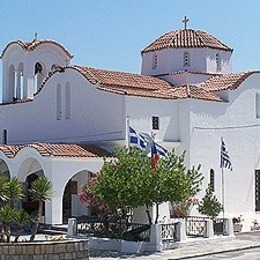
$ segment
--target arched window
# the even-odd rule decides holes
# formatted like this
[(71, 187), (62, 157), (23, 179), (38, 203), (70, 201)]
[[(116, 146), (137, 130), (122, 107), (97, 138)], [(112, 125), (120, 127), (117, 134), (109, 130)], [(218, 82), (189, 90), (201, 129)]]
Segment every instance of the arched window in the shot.
[(44, 78), (43, 69), (43, 67), (41, 63), (37, 62), (35, 65), (35, 76), (34, 80), (35, 86), (35, 92), (37, 92), (40, 88), (42, 82)]
[(210, 169), (210, 187), (211, 187), (214, 192), (215, 190), (215, 174), (213, 169)]
[(153, 54), (152, 63), (152, 68), (153, 70), (157, 68), (158, 62), (158, 55), (157, 54)]
[(221, 57), (219, 53), (217, 53), (216, 56), (216, 65), (217, 71), (220, 71), (221, 69)]
[(71, 105), (70, 98), (70, 86), (69, 82), (67, 82), (65, 88), (65, 107), (66, 105), (65, 110), (65, 119), (70, 119), (70, 109)]
[(15, 69), (13, 65), (12, 64), (9, 68), (9, 72), (8, 85), (8, 91), (7, 89), (8, 97), (8, 101), (11, 102), (9, 101), (14, 101), (16, 99), (15, 88)]
[(56, 107), (57, 111), (56, 111), (57, 113), (57, 120), (61, 120), (61, 116), (62, 112), (61, 107), (61, 86), (62, 85), (58, 84), (56, 90), (56, 101), (57, 109)]
[(2, 138), (3, 141), (2, 142), (5, 146), (7, 143), (8, 135), (7, 137), (8, 133), (6, 129), (4, 129), (3, 132), (3, 140)]
[(15, 98), (18, 99), (22, 99), (23, 97), (23, 82), (24, 84), (23, 79), (23, 63), (20, 63), (16, 72), (16, 76), (15, 91)]
[(190, 66), (190, 53), (186, 51), (185, 53), (184, 51), (184, 67)]

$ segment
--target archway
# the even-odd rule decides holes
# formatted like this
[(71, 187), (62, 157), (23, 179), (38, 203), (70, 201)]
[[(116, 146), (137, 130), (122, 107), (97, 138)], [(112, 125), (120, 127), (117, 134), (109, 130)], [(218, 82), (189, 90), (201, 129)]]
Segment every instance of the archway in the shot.
[[(38, 210), (38, 203), (32, 200), (30, 196), (29, 191), (31, 188), (33, 180), (34, 181), (39, 177), (44, 175), (44, 172), (42, 167), (38, 160), (34, 158), (27, 158), (21, 165), (21, 166), (18, 173), (18, 179), (23, 183), (24, 187), (24, 197), (22, 201), (22, 208), (26, 210), (29, 214)], [(43, 213), (44, 215), (44, 210)]]
[(81, 186), (87, 184), (89, 179), (92, 175), (92, 173), (86, 170), (84, 170), (75, 174), (67, 183), (63, 193), (63, 223), (67, 223), (69, 217), (79, 217), (86, 216), (90, 215), (90, 210), (83, 205), (80, 200), (79, 195), (80, 190)]
[(0, 174), (7, 178), (8, 179), (10, 179), (10, 174), (8, 166), (4, 160), (2, 159), (0, 159)]

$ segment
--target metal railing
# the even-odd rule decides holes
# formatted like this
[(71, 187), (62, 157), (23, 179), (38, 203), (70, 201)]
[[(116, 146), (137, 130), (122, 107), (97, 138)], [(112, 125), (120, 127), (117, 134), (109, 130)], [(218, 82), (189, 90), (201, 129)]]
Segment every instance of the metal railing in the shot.
[(206, 229), (206, 220), (208, 219), (207, 217), (189, 216), (186, 219), (186, 234), (187, 236), (202, 237), (204, 236)]
[(112, 238), (117, 238), (126, 240), (131, 241), (149, 241), (150, 237), (150, 225), (145, 224), (133, 223), (126, 223), (122, 221), (101, 221), (95, 218), (91, 218), (93, 219), (77, 220), (77, 236), (89, 237)]
[(177, 227), (178, 223), (172, 223), (168, 224), (161, 224), (162, 229), (161, 233), (162, 232), (161, 236), (162, 238), (162, 242), (164, 243), (177, 241)]

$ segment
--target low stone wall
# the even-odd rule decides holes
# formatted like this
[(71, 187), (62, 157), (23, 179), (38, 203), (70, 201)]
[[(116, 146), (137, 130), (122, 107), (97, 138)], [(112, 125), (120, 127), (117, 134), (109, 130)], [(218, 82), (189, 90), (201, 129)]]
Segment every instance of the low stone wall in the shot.
[(66, 240), (64, 241), (51, 241), (20, 243), (12, 244), (0, 243), (0, 260), (62, 260), (64, 259), (69, 260), (73, 260), (77, 259), (78, 260), (89, 259), (88, 240)]

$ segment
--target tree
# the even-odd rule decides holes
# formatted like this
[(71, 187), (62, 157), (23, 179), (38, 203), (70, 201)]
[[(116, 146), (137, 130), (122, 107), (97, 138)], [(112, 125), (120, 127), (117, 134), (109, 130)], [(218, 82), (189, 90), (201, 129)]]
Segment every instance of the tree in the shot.
[(18, 242), (19, 237), (21, 234), (24, 226), (29, 223), (33, 220), (33, 216), (29, 215), (26, 211), (22, 210), (16, 210), (13, 220), (14, 220), (18, 227), (17, 230), (14, 242)]
[(201, 201), (200, 201), (198, 206), (198, 210), (200, 213), (208, 216), (213, 220), (216, 218), (223, 209), (223, 205), (221, 204), (213, 193), (213, 189), (212, 188), (209, 184), (205, 194)]
[[(202, 179), (202, 174), (198, 172), (198, 169), (186, 170), (184, 163), (185, 154), (178, 156), (172, 152), (168, 157), (159, 161), (156, 168), (152, 167), (150, 158), (140, 150), (133, 147), (128, 148), (115, 149), (115, 160), (105, 160), (104, 164), (95, 181), (95, 185), (85, 188), (87, 192), (98, 197), (100, 201), (112, 209), (123, 209), (127, 207), (135, 208), (146, 205), (149, 222), (151, 223), (151, 219), (148, 208), (155, 203), (158, 207), (161, 202), (172, 201), (179, 202), (187, 199), (195, 195), (199, 190), (199, 186)], [(158, 217), (158, 213), (155, 222), (157, 224)]]
[(8, 191), (8, 182), (7, 178), (0, 173), (0, 201), (4, 202), (7, 201), (8, 197), (7, 193)]
[(34, 181), (32, 183), (31, 189), (29, 190), (32, 200), (36, 201), (39, 203), (38, 208), (37, 217), (35, 222), (34, 225), (30, 239), (30, 241), (34, 241), (41, 219), (43, 210), (43, 203), (46, 201), (50, 200), (53, 194), (52, 190), (53, 186), (50, 180), (49, 180), (44, 176), (40, 177)]
[(14, 217), (16, 213), (12, 206), (8, 204), (0, 208), (0, 220), (4, 227), (4, 233), (6, 236), (8, 244), (10, 242), (11, 234), (11, 229), (10, 227), (11, 223), (14, 219)]

